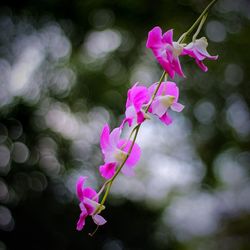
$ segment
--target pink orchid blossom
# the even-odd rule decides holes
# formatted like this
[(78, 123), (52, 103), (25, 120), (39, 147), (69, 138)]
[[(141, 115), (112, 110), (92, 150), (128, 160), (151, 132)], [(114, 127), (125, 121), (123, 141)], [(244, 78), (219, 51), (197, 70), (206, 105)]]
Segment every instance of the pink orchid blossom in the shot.
[[(87, 216), (91, 216), (96, 225), (102, 225), (106, 223), (106, 220), (100, 215), (95, 213), (96, 209), (101, 205), (98, 202), (98, 196), (95, 190), (89, 187), (84, 188), (84, 182), (86, 181), (87, 177), (80, 176), (78, 179), (76, 186), (76, 190), (77, 196), (80, 201), (80, 205), (81, 213), (79, 219), (77, 223), (77, 229), (78, 231), (82, 230), (85, 225), (85, 220)], [(101, 210), (105, 209), (102, 205)]]
[[(100, 143), (102, 152), (104, 156), (104, 160), (105, 164), (100, 166), (99, 170), (101, 175), (106, 179), (110, 179), (114, 176), (116, 168), (122, 164), (126, 158), (129, 150), (132, 144), (131, 140), (120, 139), (121, 133), (121, 128), (115, 128), (111, 133), (108, 125), (106, 124), (103, 129), (101, 135)], [(121, 171), (126, 175), (130, 176), (134, 175), (134, 168), (139, 160), (141, 152), (139, 146), (135, 143), (128, 158), (127, 159)]]
[(146, 47), (151, 49), (157, 60), (161, 65), (166, 72), (168, 73), (171, 78), (173, 78), (175, 74), (175, 72), (182, 77), (184, 77), (184, 74), (181, 68), (181, 66), (179, 60), (179, 56), (182, 54), (183, 46), (177, 42), (173, 42), (173, 29), (168, 30), (167, 32), (162, 35), (162, 31), (160, 27), (157, 26), (152, 29), (148, 34), (148, 38), (147, 40)]
[(144, 121), (147, 116), (142, 108), (149, 100), (148, 89), (144, 86), (140, 86), (136, 83), (133, 87), (128, 90), (128, 94), (126, 104), (126, 108), (125, 115), (126, 117), (123, 123), (128, 122), (129, 126), (133, 126), (135, 123), (140, 124)]
[[(159, 117), (161, 121), (168, 125), (172, 123), (172, 120), (168, 113), (168, 109), (170, 108), (172, 110), (177, 112), (181, 112), (182, 111), (184, 107), (182, 104), (178, 103), (179, 94), (179, 90), (176, 84), (173, 82), (167, 81), (169, 82), (162, 82), (160, 87), (153, 102), (152, 102), (151, 106), (149, 110), (150, 113), (154, 114)], [(149, 87), (149, 92), (152, 93), (154, 92), (156, 88), (158, 83), (156, 83)]]
[(208, 44), (207, 39), (204, 37), (201, 38), (194, 41), (196, 42), (192, 42), (188, 44), (188, 45), (184, 47), (182, 55), (188, 55), (191, 57), (195, 58), (195, 60), (198, 66), (205, 72), (209, 69), (204, 65), (202, 61), (205, 59), (215, 60), (219, 57), (217, 56), (212, 56), (207, 52), (207, 48)]

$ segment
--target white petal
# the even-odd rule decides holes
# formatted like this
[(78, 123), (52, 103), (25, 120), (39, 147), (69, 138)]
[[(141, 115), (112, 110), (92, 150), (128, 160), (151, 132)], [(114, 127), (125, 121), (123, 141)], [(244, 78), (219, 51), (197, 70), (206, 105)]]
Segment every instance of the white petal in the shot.
[(179, 103), (173, 103), (171, 106), (171, 108), (173, 111), (180, 112), (183, 110), (185, 106)]
[(101, 215), (95, 214), (97, 215), (92, 216), (92, 218), (95, 223), (95, 224), (100, 225), (102, 225), (106, 223), (107, 222)]

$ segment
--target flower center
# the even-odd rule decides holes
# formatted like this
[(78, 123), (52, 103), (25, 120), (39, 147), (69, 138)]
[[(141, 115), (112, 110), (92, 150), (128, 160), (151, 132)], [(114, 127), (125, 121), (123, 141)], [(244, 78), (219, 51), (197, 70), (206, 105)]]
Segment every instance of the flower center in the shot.
[(208, 45), (207, 39), (204, 37), (201, 38), (196, 40), (194, 44), (194, 46), (201, 50), (206, 50), (206, 49)]
[(123, 151), (119, 149), (118, 148), (114, 154), (114, 158), (119, 162), (123, 162), (127, 156), (127, 155), (128, 154)]
[(162, 104), (163, 105), (167, 108), (169, 108), (173, 103), (175, 99), (175, 97), (170, 95), (165, 95), (160, 97), (160, 101)]
[(173, 53), (174, 57), (179, 57), (177, 56), (181, 55), (183, 48), (183, 46), (176, 42), (173, 42)]

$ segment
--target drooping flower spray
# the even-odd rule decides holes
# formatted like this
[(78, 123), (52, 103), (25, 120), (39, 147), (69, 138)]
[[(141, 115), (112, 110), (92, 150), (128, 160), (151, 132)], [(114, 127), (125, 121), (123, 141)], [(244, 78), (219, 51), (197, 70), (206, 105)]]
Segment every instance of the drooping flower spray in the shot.
[[(135, 167), (140, 158), (141, 152), (140, 148), (136, 141), (140, 129), (143, 123), (148, 119), (150, 114), (158, 117), (165, 125), (169, 125), (173, 122), (170, 113), (171, 111), (180, 112), (184, 109), (184, 105), (179, 102), (179, 89), (176, 83), (171, 81), (167, 81), (168, 76), (173, 79), (176, 73), (181, 77), (186, 77), (181, 68), (180, 58), (183, 56), (188, 56), (195, 59), (196, 63), (205, 73), (208, 69), (203, 62), (205, 59), (216, 60), (219, 56), (211, 56), (207, 51), (208, 42), (205, 37), (196, 39), (207, 17), (209, 10), (217, 0), (213, 0), (205, 9), (191, 27), (184, 33), (180, 37), (177, 41), (173, 41), (173, 28), (162, 34), (162, 30), (158, 26), (149, 31), (146, 46), (147, 48), (151, 49), (157, 61), (162, 67), (164, 71), (159, 81), (153, 84), (148, 88), (137, 83), (133, 87), (129, 89), (127, 97), (125, 116), (120, 126), (110, 131), (109, 125), (105, 124), (101, 133), (100, 145), (103, 156), (104, 164), (99, 167), (100, 175), (106, 180), (98, 192), (89, 187), (84, 187), (87, 177), (79, 176), (76, 186), (76, 190), (77, 196), (80, 201), (80, 208), (81, 212), (77, 225), (77, 230), (82, 230), (85, 224), (85, 220), (87, 216), (91, 216), (97, 227), (106, 223), (106, 220), (99, 214), (105, 209), (104, 205), (114, 181), (120, 172), (128, 176), (133, 176)], [(121, 138), (122, 132), (126, 124), (132, 129), (128, 139)], [(188, 37), (196, 30), (189, 44), (185, 43)]]

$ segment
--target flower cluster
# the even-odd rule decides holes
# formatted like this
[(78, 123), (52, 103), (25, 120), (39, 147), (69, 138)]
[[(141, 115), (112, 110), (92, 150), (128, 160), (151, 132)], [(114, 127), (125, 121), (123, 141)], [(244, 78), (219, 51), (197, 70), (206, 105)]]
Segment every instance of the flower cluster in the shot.
[[(84, 226), (86, 217), (91, 216), (93, 220), (98, 226), (107, 222), (99, 213), (104, 209), (104, 203), (111, 187), (113, 181), (120, 172), (128, 176), (133, 176), (135, 167), (140, 158), (141, 152), (139, 145), (135, 141), (139, 130), (142, 124), (150, 118), (150, 116), (155, 116), (166, 125), (170, 125), (173, 121), (171, 115), (171, 111), (181, 112), (184, 107), (179, 101), (179, 89), (176, 83), (172, 81), (167, 81), (167, 76), (174, 77), (176, 72), (181, 77), (185, 77), (180, 62), (180, 56), (188, 56), (195, 59), (196, 64), (204, 71), (208, 71), (203, 62), (206, 59), (215, 60), (218, 56), (212, 56), (206, 51), (208, 44), (206, 38), (195, 39), (187, 45), (182, 42), (173, 42), (173, 30), (171, 29), (162, 35), (161, 27), (155, 27), (149, 32), (146, 47), (151, 49), (156, 59), (162, 67), (164, 72), (159, 82), (154, 83), (148, 87), (135, 83), (128, 91), (126, 105), (125, 116), (120, 126), (111, 131), (107, 123), (102, 130), (100, 138), (100, 145), (103, 156), (103, 164), (99, 168), (100, 175), (106, 180), (98, 194), (94, 189), (87, 187), (83, 188), (87, 177), (80, 177), (77, 182), (76, 192), (80, 203), (81, 214), (77, 226), (77, 230), (81, 230)], [(132, 130), (129, 139), (122, 138), (122, 133), (126, 123)], [(106, 190), (101, 202), (98, 204), (99, 196), (105, 190)]]
[(173, 29), (169, 30), (162, 35), (162, 31), (160, 27), (155, 27), (149, 32), (146, 47), (151, 49), (157, 60), (172, 79), (175, 75), (176, 72), (180, 77), (184, 77), (184, 73), (183, 73), (179, 59), (180, 55), (181, 56), (187, 55), (195, 59), (195, 61), (200, 68), (205, 72), (209, 69), (201, 62), (205, 59), (216, 60), (219, 56), (212, 56), (207, 52), (207, 48), (208, 44), (205, 37), (200, 38), (193, 41), (187, 45), (177, 42), (173, 42)]

